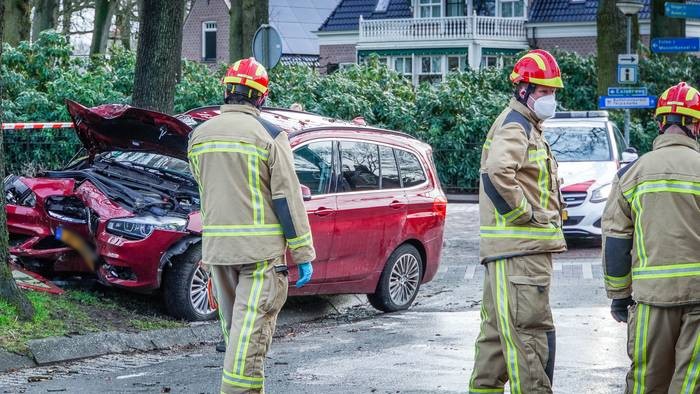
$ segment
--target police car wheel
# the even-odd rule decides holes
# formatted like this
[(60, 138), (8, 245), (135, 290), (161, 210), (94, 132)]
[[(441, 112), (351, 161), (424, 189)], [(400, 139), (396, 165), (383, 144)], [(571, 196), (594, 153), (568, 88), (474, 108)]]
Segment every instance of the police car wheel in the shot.
[(184, 254), (172, 258), (172, 266), (166, 269), (164, 273), (163, 295), (167, 311), (174, 317), (189, 321), (213, 320), (217, 314), (217, 310), (210, 307), (208, 300), (209, 295), (208, 282), (211, 276), (201, 265), (201, 245), (197, 244), (190, 247)]
[(413, 246), (405, 243), (395, 250), (388, 259), (379, 281), (376, 292), (368, 295), (368, 299), (371, 305), (377, 309), (386, 312), (391, 312), (408, 309), (412, 304), (418, 293), (423, 273), (423, 263), (422, 258), (418, 250)]

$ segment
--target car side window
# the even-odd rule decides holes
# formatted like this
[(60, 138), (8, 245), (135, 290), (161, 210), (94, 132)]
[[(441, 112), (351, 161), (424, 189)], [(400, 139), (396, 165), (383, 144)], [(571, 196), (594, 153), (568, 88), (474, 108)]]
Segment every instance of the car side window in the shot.
[(294, 151), (294, 156), (295, 170), (300, 183), (308, 187), (311, 191), (312, 195), (324, 194), (328, 192), (332, 177), (333, 170), (333, 165), (332, 161), (333, 155), (333, 143), (330, 141), (321, 141), (319, 142), (314, 142), (299, 148)]
[(426, 177), (419, 160), (415, 155), (409, 152), (401, 150), (396, 150), (403, 186), (406, 188), (418, 185), (426, 181)]
[(341, 176), (339, 180), (338, 188), (340, 192), (376, 190), (380, 189), (380, 172), (379, 149), (377, 145), (363, 142), (354, 142), (340, 141), (341, 172)]
[(401, 188), (401, 185), (398, 168), (393, 149), (386, 146), (379, 146), (380, 153), (381, 165), (381, 189), (396, 189)]
[(627, 147), (626, 141), (625, 140), (621, 132), (615, 124), (613, 124), (614, 135), (615, 137), (616, 142), (617, 154), (618, 159), (622, 158), (622, 153)]

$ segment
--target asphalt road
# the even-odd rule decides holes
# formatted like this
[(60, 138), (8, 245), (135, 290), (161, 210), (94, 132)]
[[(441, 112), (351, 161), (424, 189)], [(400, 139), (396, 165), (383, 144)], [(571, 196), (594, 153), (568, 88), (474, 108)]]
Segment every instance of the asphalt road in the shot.
[[(478, 263), (478, 221), (476, 205), (449, 205), (445, 247), (439, 273), (434, 281), (424, 286), (413, 308), (404, 313), (380, 314), (367, 305), (360, 305), (309, 323), (293, 324), (278, 332), (266, 364), (267, 372), (266, 392), (271, 393), (465, 393), (473, 361), (473, 344), (478, 332), (483, 269)], [(557, 359), (554, 390), (558, 393), (617, 393), (623, 391), (625, 371), (629, 363), (625, 349), (625, 326), (614, 322), (610, 317), (603, 288), (599, 246), (594, 243), (570, 245), (570, 251), (556, 257), (551, 299), (557, 330)], [(144, 354), (115, 355), (61, 365), (17, 372), (12, 376), (0, 374), (0, 392), (46, 393), (51, 392), (86, 393), (218, 393), (223, 356), (208, 346)]]

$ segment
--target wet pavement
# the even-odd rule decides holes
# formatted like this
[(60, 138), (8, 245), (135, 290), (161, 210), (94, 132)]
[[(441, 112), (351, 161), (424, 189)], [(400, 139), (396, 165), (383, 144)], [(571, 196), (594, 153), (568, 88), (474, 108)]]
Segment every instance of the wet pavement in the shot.
[[(278, 332), (266, 364), (267, 376), (266, 391), (271, 393), (406, 393), (465, 392), (473, 360), (473, 344), (479, 329), (479, 306), (484, 269), (478, 264), (478, 230), (477, 205), (451, 204), (448, 208), (446, 243), (439, 272), (434, 281), (423, 286), (414, 306), (407, 312), (382, 315), (366, 305), (358, 305), (309, 323), (293, 324)], [(557, 359), (554, 390), (558, 393), (618, 393), (624, 390), (624, 376), (629, 363), (625, 349), (625, 326), (612, 321), (603, 289), (599, 246), (594, 243), (579, 243), (572, 246), (570, 252), (556, 256), (551, 297), (557, 331)], [(142, 393), (217, 393), (223, 357), (210, 346), (144, 354), (117, 355), (0, 375), (0, 392)]]

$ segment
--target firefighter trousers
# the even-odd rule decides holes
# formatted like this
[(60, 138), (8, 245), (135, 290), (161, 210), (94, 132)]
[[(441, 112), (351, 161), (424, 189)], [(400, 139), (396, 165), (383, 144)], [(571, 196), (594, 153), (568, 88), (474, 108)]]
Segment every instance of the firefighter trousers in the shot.
[(631, 394), (671, 393), (688, 394), (700, 394), (700, 305), (661, 307), (638, 303), (630, 308), (628, 323), (628, 354), (632, 362), (630, 370), (627, 375), (626, 393)]
[(278, 314), (286, 300), (288, 288), (286, 267), (283, 256), (277, 259), (251, 264), (239, 265), (210, 265), (223, 333), (227, 345), (225, 354), (221, 388), (221, 393), (229, 394), (252, 393), (264, 393), (264, 361), (274, 333)]
[(552, 258), (550, 253), (515, 257), (486, 263), (481, 314), (481, 330), (476, 342), (475, 360), (468, 393), (503, 393), (505, 382), (509, 382), (511, 394), (552, 393), (551, 383), (553, 378), (555, 351), (555, 333), (549, 299), (549, 292), (552, 270)]

